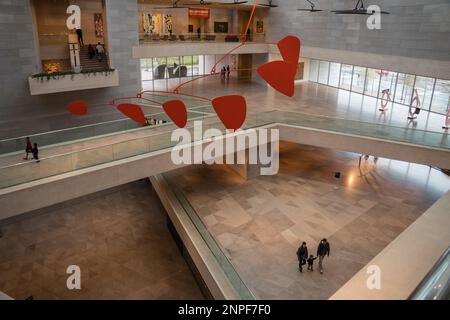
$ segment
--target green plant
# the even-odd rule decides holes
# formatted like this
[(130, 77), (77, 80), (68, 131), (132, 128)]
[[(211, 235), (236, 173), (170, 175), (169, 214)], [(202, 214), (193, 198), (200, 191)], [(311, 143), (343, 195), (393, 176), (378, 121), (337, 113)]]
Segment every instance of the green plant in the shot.
[[(36, 79), (42, 80), (46, 79), (48, 81), (51, 79), (58, 80), (59, 78), (63, 78), (67, 75), (73, 75), (77, 74), (72, 71), (61, 71), (63, 72), (45, 73), (39, 73), (31, 75), (31, 78)], [(82, 70), (79, 74), (84, 74), (90, 76), (91, 74), (95, 75), (98, 73), (102, 73), (106, 76), (107, 76), (116, 70), (113, 68), (98, 68), (96, 69), (92, 69)]]

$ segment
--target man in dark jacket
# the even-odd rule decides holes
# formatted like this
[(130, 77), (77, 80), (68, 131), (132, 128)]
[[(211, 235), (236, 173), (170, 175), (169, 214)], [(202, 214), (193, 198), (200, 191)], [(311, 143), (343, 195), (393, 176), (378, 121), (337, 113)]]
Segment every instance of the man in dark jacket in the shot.
[(322, 239), (318, 247), (317, 251), (317, 255), (319, 258), (319, 270), (322, 275), (323, 271), (323, 267), (322, 263), (324, 258), (327, 254), (328, 257), (330, 253), (330, 246), (327, 240), (328, 239)]
[(299, 247), (297, 251), (297, 255), (299, 263), (299, 269), (301, 273), (302, 271), (302, 266), (306, 264), (306, 260), (308, 257), (308, 248), (307, 250), (306, 242), (303, 242), (301, 246)]

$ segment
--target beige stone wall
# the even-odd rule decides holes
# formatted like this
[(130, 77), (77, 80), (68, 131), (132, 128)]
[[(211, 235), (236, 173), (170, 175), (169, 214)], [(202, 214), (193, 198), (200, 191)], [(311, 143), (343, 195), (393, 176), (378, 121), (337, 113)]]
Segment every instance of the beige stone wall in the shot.
[[(65, 36), (69, 31), (66, 26), (66, 21), (68, 17), (66, 10), (68, 6), (67, 2), (63, 0), (34, 0), (33, 4), (36, 16), (37, 27), (40, 40), (40, 46), (43, 47), (50, 45), (62, 45), (67, 43), (67, 39)], [(100, 38), (95, 36), (94, 16), (95, 13), (103, 13), (104, 26), (106, 24), (104, 10), (101, 0), (78, 0), (73, 3), (81, 7), (81, 27), (83, 31), (83, 37), (86, 44), (91, 43), (93, 44), (99, 42), (104, 43), (104, 37)], [(60, 35), (58, 36), (41, 36), (47, 34)]]

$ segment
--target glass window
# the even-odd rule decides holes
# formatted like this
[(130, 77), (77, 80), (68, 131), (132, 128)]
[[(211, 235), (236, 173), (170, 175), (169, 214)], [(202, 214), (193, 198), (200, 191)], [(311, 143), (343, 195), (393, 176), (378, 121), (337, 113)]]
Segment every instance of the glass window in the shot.
[(390, 71), (386, 70), (381, 70), (380, 73), (381, 78), (379, 92), (378, 98), (379, 97), (381, 98), (383, 94), (382, 93), (384, 90), (389, 89), (389, 90), (391, 97), (393, 97), (397, 80), (397, 73), (395, 72)]
[(434, 79), (432, 78), (423, 77), (419, 76), (416, 76), (415, 85), (415, 91), (416, 89), (423, 109), (429, 110), (431, 101), (433, 87), (434, 83)]
[(353, 70), (353, 66), (351, 65), (347, 65), (343, 64), (341, 68), (340, 82), (340, 86), (339, 87), (346, 90), (350, 90), (351, 89)]
[(373, 69), (369, 68), (367, 69), (366, 82), (365, 87), (364, 94), (374, 97), (377, 97), (379, 89), (380, 81), (381, 70)]
[(450, 80), (443, 80), (437, 79), (436, 82), (431, 107), (431, 111), (438, 112), (436, 113), (446, 114), (448, 109), (450, 106)]
[(326, 61), (320, 61), (319, 64), (319, 70), (318, 81), (319, 83), (327, 85), (328, 83), (328, 79), (329, 67), (330, 63)]
[(318, 77), (319, 63), (317, 60), (310, 60), (309, 80), (309, 81), (316, 82), (318, 81)]
[(366, 68), (362, 67), (354, 66), (353, 70), (352, 91), (358, 93), (362, 94), (364, 92), (366, 73)]
[(200, 56), (192, 56), (192, 76), (197, 76), (199, 75), (200, 63)]
[(394, 100), (397, 103), (408, 105), (410, 104), (412, 99), (413, 93), (414, 80), (415, 76), (413, 75), (408, 74), (398, 73), (396, 90)]
[(141, 75), (142, 81), (149, 81), (153, 80), (153, 76), (152, 59), (141, 59)]
[(181, 64), (180, 77), (191, 77), (192, 75), (192, 63), (193, 57), (191, 56), (182, 56), (181, 59)]
[(328, 84), (331, 86), (335, 87), (339, 87), (339, 83), (340, 73), (341, 64), (339, 63), (332, 63), (334, 62), (330, 63), (329, 82)]

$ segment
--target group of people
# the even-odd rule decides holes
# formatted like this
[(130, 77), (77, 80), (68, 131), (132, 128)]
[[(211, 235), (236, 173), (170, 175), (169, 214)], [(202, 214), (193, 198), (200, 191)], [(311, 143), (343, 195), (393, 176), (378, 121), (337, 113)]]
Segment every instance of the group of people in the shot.
[(315, 258), (314, 255), (308, 255), (308, 249), (305, 241), (297, 250), (297, 256), (299, 263), (299, 271), (303, 273), (303, 265), (308, 264), (307, 270), (313, 271), (314, 267), (314, 260), (319, 259), (319, 271), (322, 275), (323, 271), (323, 261), (325, 257), (330, 255), (330, 247), (329, 243), (326, 239), (322, 239), (319, 244), (317, 250), (317, 254)]
[(91, 44), (89, 44), (88, 49), (89, 59), (91, 59), (92, 60), (95, 55), (100, 63), (103, 60), (105, 52), (103, 45), (99, 42), (98, 43), (94, 49), (94, 46)]
[[(98, 43), (95, 47), (91, 44), (88, 45), (88, 49), (89, 59), (92, 60), (95, 55), (100, 63), (104, 58), (105, 52), (105, 50), (103, 46), (99, 41)], [(83, 33), (81, 29), (77, 27), (76, 31), (78, 39), (78, 43), (82, 46), (84, 46)]]
[(230, 78), (230, 74), (231, 72), (230, 67), (228, 64), (227, 66), (223, 66), (220, 73), (221, 75), (221, 80), (225, 80), (225, 79), (229, 80)]
[(37, 143), (32, 143), (30, 138), (28, 136), (26, 139), (26, 154), (24, 160), (29, 160), (29, 155), (31, 154), (33, 159), (37, 161), (35, 162), (40, 162), (39, 157), (39, 151)]

